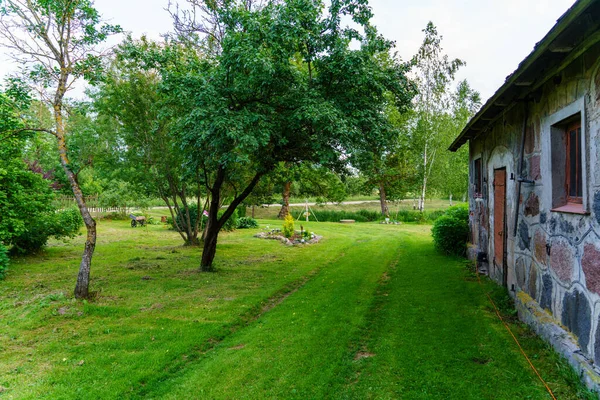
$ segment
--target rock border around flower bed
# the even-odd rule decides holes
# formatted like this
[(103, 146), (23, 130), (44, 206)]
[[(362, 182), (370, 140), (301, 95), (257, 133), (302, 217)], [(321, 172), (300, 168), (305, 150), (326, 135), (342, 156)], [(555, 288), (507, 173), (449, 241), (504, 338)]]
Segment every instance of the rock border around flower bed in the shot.
[(264, 239), (277, 240), (284, 244), (288, 246), (295, 246), (309, 244), (314, 244), (320, 242), (324, 237), (317, 235), (311, 232), (310, 237), (312, 237), (308, 240), (300, 237), (301, 233), (300, 231), (296, 231), (296, 233), (292, 239), (288, 239), (282, 235), (280, 230), (277, 229), (266, 232), (261, 232), (253, 236), (256, 238)]

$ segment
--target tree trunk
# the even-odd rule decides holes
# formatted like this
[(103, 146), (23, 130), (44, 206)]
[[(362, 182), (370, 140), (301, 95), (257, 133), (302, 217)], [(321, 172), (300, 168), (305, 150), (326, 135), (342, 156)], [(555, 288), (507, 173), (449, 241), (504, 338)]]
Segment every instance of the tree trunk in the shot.
[(388, 217), (389, 217), (389, 210), (387, 206), (385, 189), (383, 183), (380, 183), (379, 188), (380, 200), (381, 212), (383, 216)]
[(255, 216), (255, 206), (253, 203), (252, 208), (252, 217), (254, 220)]
[(283, 203), (280, 211), (278, 215), (278, 219), (284, 219), (289, 213), (289, 201), (291, 194), (291, 187), (292, 183), (293, 182), (289, 181), (285, 182), (282, 195)]
[(206, 272), (213, 272), (214, 270), (213, 263), (216, 253), (219, 229), (216, 220), (214, 224), (208, 223), (207, 228), (205, 232), (203, 250), (201, 262), (201, 271)]
[(89, 297), (89, 288), (91, 265), (96, 243), (96, 223), (88, 209), (76, 176), (71, 169), (67, 151), (62, 110), (62, 104), (58, 102), (54, 106), (54, 113), (56, 129), (56, 135), (61, 164), (69, 182), (81, 215), (87, 231), (86, 240), (83, 253), (76, 284), (74, 294), (77, 299), (84, 299)]
[(205, 231), (203, 251), (201, 261), (200, 269), (204, 272), (210, 272), (214, 271), (213, 263), (216, 253), (216, 249), (219, 232), (224, 224), (233, 214), (235, 210), (250, 194), (260, 179), (264, 172), (257, 173), (249, 184), (240, 195), (233, 199), (233, 200), (220, 218), (217, 218), (220, 205), (220, 199), (221, 189), (225, 180), (225, 170), (223, 166), (220, 166), (217, 171), (215, 182), (210, 190), (211, 194), (211, 199), (207, 226)]
[(428, 175), (427, 172), (427, 163), (428, 161), (427, 146), (426, 144), (424, 150), (423, 167), (424, 165), (423, 174), (423, 182), (421, 190), (421, 194), (419, 200), (419, 211), (422, 212), (424, 211), (425, 203), (426, 192), (427, 180)]

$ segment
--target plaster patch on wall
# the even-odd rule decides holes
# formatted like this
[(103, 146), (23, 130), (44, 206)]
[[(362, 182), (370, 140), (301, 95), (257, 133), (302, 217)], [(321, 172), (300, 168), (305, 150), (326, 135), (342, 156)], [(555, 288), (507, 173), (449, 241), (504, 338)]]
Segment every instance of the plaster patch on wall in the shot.
[(525, 146), (525, 150), (524, 148), (526, 154), (530, 154), (534, 152), (535, 148), (535, 141), (534, 134), (535, 136), (534, 128), (533, 124), (531, 124), (527, 126), (526, 131)]
[(540, 180), (541, 178), (540, 156), (532, 156), (529, 161), (529, 175), (531, 179), (536, 180)]
[(572, 332), (577, 336), (581, 348), (586, 352), (589, 342), (591, 326), (591, 310), (587, 299), (583, 293), (576, 289), (574, 292), (565, 294), (563, 300), (562, 323)]
[(582, 267), (585, 274), (585, 279), (587, 288), (596, 294), (600, 294), (600, 250), (596, 246), (591, 243), (587, 243), (584, 247), (584, 252), (582, 260)]
[(562, 282), (570, 282), (572, 277), (574, 260), (571, 248), (569, 244), (563, 241), (559, 241), (552, 244), (550, 259), (550, 265)]

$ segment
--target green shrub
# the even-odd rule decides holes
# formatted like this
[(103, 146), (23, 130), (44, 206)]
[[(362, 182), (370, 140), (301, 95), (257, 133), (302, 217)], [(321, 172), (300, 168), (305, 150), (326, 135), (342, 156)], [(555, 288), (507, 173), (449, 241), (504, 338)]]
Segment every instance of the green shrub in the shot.
[[(351, 219), (360, 222), (373, 222), (383, 220), (384, 218), (379, 211), (368, 210), (350, 211), (335, 211), (317, 210), (311, 215), (316, 217), (319, 222), (338, 222), (343, 219)], [(418, 223), (425, 224), (434, 222), (438, 218), (443, 215), (444, 211), (438, 210), (421, 212), (417, 210), (400, 210), (396, 213), (392, 212), (390, 216), (391, 219), (396, 221), (410, 223)]]
[[(223, 231), (233, 231), (237, 228), (238, 224), (238, 210), (236, 209), (230, 217), (225, 223), (222, 228)], [(220, 210), (218, 214), (218, 218), (221, 218), (226, 210)]]
[(49, 238), (53, 237), (57, 239), (70, 238), (74, 237), (82, 226), (83, 222), (78, 210), (73, 208), (52, 213), (46, 213), (33, 216), (27, 220), (23, 231), (11, 238), (12, 251), (19, 254), (29, 254), (37, 252), (45, 246)]
[(9, 265), (8, 249), (5, 247), (0, 243), (0, 280), (4, 279), (7, 270)]
[(466, 245), (468, 240), (469, 230), (468, 221), (469, 213), (466, 204), (449, 208), (444, 214), (435, 221), (432, 230), (435, 247), (440, 251), (446, 254), (452, 255), (465, 256), (466, 252)]
[(439, 217), (445, 213), (441, 210), (427, 211), (421, 212), (417, 210), (401, 210), (394, 214), (392, 212), (392, 217), (401, 222), (425, 224), (432, 223)]
[(294, 218), (290, 215), (292, 214), (288, 214), (285, 218), (283, 223), (282, 230), (283, 235), (287, 238), (291, 238), (294, 234), (295, 233), (294, 224)]
[(352, 219), (358, 222), (369, 222), (376, 221), (382, 218), (380, 213), (376, 211), (360, 210), (355, 212), (343, 211), (316, 210), (312, 213), (310, 218), (315, 217), (320, 222), (338, 222), (343, 219)]
[(250, 217), (242, 217), (238, 219), (238, 223), (237, 228), (240, 229), (244, 229), (257, 228), (258, 226), (258, 222), (254, 219)]

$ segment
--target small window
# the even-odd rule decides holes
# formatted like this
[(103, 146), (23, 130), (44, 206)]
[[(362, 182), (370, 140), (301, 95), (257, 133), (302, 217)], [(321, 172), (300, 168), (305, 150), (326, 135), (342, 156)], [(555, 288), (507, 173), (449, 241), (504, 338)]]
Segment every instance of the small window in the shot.
[(551, 126), (552, 205), (553, 211), (572, 213), (585, 213), (583, 201), (585, 178), (584, 173), (585, 169), (584, 160), (584, 138), (582, 137), (581, 114), (579, 113)]
[(482, 196), (482, 177), (481, 158), (479, 158), (473, 161), (473, 175), (474, 183), (473, 181), (474, 193), (474, 197), (477, 198)]

